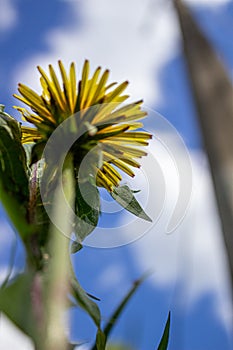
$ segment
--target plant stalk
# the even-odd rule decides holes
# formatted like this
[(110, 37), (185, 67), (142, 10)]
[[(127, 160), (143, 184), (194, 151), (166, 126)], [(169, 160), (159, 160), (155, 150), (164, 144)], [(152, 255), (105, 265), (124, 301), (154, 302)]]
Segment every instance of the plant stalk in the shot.
[[(72, 218), (67, 216), (66, 213), (67, 203), (72, 209), (74, 204), (74, 190), (75, 186), (74, 181), (74, 173), (72, 157), (68, 156), (65, 161), (62, 176), (62, 181), (55, 191), (54, 206), (54, 211), (53, 216), (57, 222), (62, 219), (63, 233), (53, 224), (51, 225), (50, 234), (51, 239), (49, 243), (50, 261), (48, 269), (48, 284), (46, 288), (46, 298), (45, 302), (46, 312), (46, 334), (43, 347), (43, 350), (64, 350), (68, 349), (68, 344), (67, 337), (65, 333), (66, 325), (65, 314), (67, 310), (68, 302), (69, 280), (69, 271), (70, 267), (69, 256), (69, 240), (72, 230)], [(61, 195), (61, 189), (61, 185), (67, 202), (64, 201)]]

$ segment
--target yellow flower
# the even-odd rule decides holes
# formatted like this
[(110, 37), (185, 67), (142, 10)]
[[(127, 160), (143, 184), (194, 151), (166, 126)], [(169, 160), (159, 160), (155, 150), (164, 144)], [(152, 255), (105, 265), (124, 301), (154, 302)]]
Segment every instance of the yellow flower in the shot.
[[(138, 147), (148, 145), (148, 140), (152, 137), (148, 132), (134, 131), (143, 126), (137, 121), (145, 117), (147, 113), (141, 109), (142, 100), (121, 106), (121, 104), (130, 96), (122, 94), (129, 83), (126, 81), (119, 85), (113, 83), (108, 85), (109, 70), (105, 70), (101, 75), (101, 67), (97, 68), (91, 77), (89, 70), (90, 70), (89, 61), (86, 60), (83, 67), (81, 80), (77, 83), (74, 63), (71, 63), (68, 75), (62, 62), (58, 62), (62, 83), (61, 85), (52, 65), (49, 65), (49, 75), (47, 75), (41, 67), (37, 67), (41, 76), (40, 80), (42, 89), (41, 96), (23, 84), (19, 84), (18, 90), (21, 96), (13, 95), (18, 99), (30, 107), (31, 112), (24, 108), (20, 107), (14, 107), (22, 114), (23, 119), (33, 124), (36, 128), (22, 126), (22, 143), (28, 143), (46, 141), (57, 127), (60, 124), (67, 118), (79, 111), (79, 118), (76, 127), (87, 132), (87, 139), (85, 139), (85, 144), (78, 143), (78, 148), (89, 151), (92, 146), (100, 145), (101, 154), (103, 161), (101, 166), (95, 165), (97, 185), (104, 187), (111, 192), (115, 186), (118, 186), (122, 178), (116, 168), (120, 169), (131, 177), (135, 176), (130, 166), (138, 168), (141, 166), (136, 159), (146, 155), (146, 152)], [(91, 106), (95, 106), (95, 113), (89, 111)]]

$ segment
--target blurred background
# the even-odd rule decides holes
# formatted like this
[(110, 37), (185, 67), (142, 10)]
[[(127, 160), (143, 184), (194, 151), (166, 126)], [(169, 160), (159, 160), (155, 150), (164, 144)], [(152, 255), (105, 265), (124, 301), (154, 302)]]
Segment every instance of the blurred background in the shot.
[[(130, 187), (141, 191), (137, 198), (153, 220), (153, 224), (143, 223), (116, 207), (109, 209), (113, 205), (107, 195), (103, 194), (103, 204), (104, 212), (98, 228), (87, 241), (85, 246), (73, 259), (77, 275), (84, 289), (102, 299), (99, 304), (106, 321), (135, 280), (148, 270), (152, 273), (137, 292), (126, 308), (112, 334), (111, 341), (116, 344), (123, 344), (130, 349), (141, 350), (155, 349), (161, 336), (169, 309), (172, 314), (169, 350), (233, 350), (231, 276), (226, 252), (208, 159), (205, 149), (200, 116), (202, 115), (197, 96), (193, 97), (188, 68), (182, 46), (182, 38), (177, 13), (171, 1), (159, 0), (52, 0), (48, 1), (14, 0), (0, 0), (0, 74), (1, 88), (0, 103), (5, 104), (7, 112), (18, 118), (18, 113), (11, 107), (16, 103), (11, 95), (17, 91), (18, 81), (40, 91), (36, 65), (46, 68), (50, 64), (57, 65), (57, 60), (62, 59), (67, 66), (71, 61), (75, 62), (79, 77), (84, 60), (89, 59), (93, 71), (98, 65), (111, 70), (111, 80), (121, 82), (128, 79), (130, 83), (128, 90), (132, 101), (143, 98), (148, 115), (144, 123), (145, 129), (153, 133), (154, 137), (150, 144), (148, 157), (144, 159), (135, 179), (123, 179)], [(229, 0), (185, 0), (194, 20), (213, 48), (213, 53), (223, 65), (227, 79), (232, 83), (233, 71), (233, 2)], [(4, 280), (10, 265), (14, 265), (12, 276), (23, 270), (25, 259), (22, 246), (1, 207), (0, 212), (0, 281)], [(94, 325), (82, 311), (72, 310), (68, 316), (71, 320), (70, 339), (85, 343), (80, 349), (89, 349), (94, 337)], [(0, 349), (28, 350), (32, 348), (29, 341), (14, 328), (4, 316), (0, 318)], [(180, 194), (184, 197), (180, 212), (169, 233), (168, 227)], [(195, 31), (186, 41), (195, 42)]]

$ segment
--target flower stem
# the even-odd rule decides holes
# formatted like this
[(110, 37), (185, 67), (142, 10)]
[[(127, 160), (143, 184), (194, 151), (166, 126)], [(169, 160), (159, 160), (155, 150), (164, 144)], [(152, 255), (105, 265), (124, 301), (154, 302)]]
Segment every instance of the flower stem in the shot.
[[(46, 288), (45, 311), (46, 309), (46, 334), (43, 347), (43, 350), (64, 350), (68, 348), (67, 338), (64, 330), (66, 327), (64, 320), (68, 304), (68, 300), (69, 280), (69, 238), (72, 231), (72, 218), (65, 215), (66, 211), (67, 203), (73, 208), (74, 202), (74, 174), (72, 157), (68, 156), (65, 161), (62, 174), (62, 180), (55, 191), (54, 206), (54, 219), (63, 220), (63, 233), (55, 225), (51, 225), (50, 235), (51, 239), (49, 245), (50, 258), (51, 256), (48, 272), (48, 284)], [(62, 189), (67, 202), (66, 204), (61, 197)]]

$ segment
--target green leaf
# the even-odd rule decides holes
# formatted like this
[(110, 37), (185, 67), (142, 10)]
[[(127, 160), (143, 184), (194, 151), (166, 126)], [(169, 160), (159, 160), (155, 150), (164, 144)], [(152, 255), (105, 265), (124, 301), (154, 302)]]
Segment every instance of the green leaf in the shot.
[(30, 165), (30, 166), (35, 163), (41, 160), (46, 143), (45, 141), (40, 141), (38, 142), (32, 146), (31, 154)]
[(106, 350), (132, 350), (132, 347), (130, 347), (124, 344), (118, 344), (112, 343), (107, 345)]
[(110, 193), (111, 195), (120, 205), (133, 214), (147, 221), (152, 222), (151, 218), (146, 214), (136, 199), (133, 194), (133, 191), (126, 185), (122, 185), (124, 186), (115, 187), (113, 192)]
[(79, 251), (83, 248), (82, 244), (78, 243), (80, 242), (74, 241), (73, 240), (71, 247), (71, 254), (73, 254)]
[(161, 340), (157, 349), (158, 350), (167, 350), (169, 340), (170, 324), (170, 313), (169, 311), (168, 317), (164, 330)]
[(26, 158), (25, 151), (21, 144), (21, 135), (20, 124), (1, 109), (0, 116), (0, 198), (9, 216), (22, 238), (26, 236), (30, 228), (27, 222), (27, 212), (29, 204), (29, 183), (27, 171)]
[(20, 200), (25, 199), (25, 197), (27, 201), (29, 192), (28, 185), (28, 181), (26, 159), (26, 155), (23, 147), (20, 140), (21, 136), (20, 126), (18, 122), (12, 118), (12, 120), (8, 121), (0, 113), (0, 173), (4, 180), (4, 186), (10, 191), (12, 186), (15, 193)]
[(1, 104), (0, 105), (0, 124), (6, 128), (13, 138), (20, 142), (21, 138), (21, 127), (20, 123), (8, 114), (9, 113), (4, 112), (5, 106)]
[(71, 278), (71, 282), (72, 294), (75, 299), (80, 307), (84, 309), (90, 316), (93, 320), (97, 327), (100, 328), (101, 318), (100, 312), (99, 308), (96, 303), (87, 296), (87, 294), (82, 288), (78, 282), (76, 278)]
[(106, 339), (106, 343), (107, 341), (108, 337), (113, 327), (118, 319), (120, 315), (131, 298), (134, 295), (138, 288), (140, 286), (147, 276), (146, 274), (139, 279), (135, 281), (133, 285), (129, 291), (120, 303), (106, 325), (103, 332), (104, 332)]
[(82, 242), (95, 228), (97, 226), (100, 213), (100, 198), (99, 193), (97, 187), (92, 184), (88, 181), (83, 182), (85, 183), (76, 183), (76, 195), (75, 204), (76, 216), (77, 214), (76, 220), (75, 231), (78, 243)]
[(100, 330), (102, 329), (98, 329), (96, 337), (96, 349), (99, 350), (105, 350), (106, 343), (106, 339), (105, 334)]
[(35, 322), (32, 311), (31, 291), (32, 281), (33, 281), (31, 272), (20, 276), (11, 284), (7, 287), (0, 289), (0, 311), (4, 312), (12, 322), (24, 332), (24, 333), (33, 338), (35, 338), (36, 331)]

